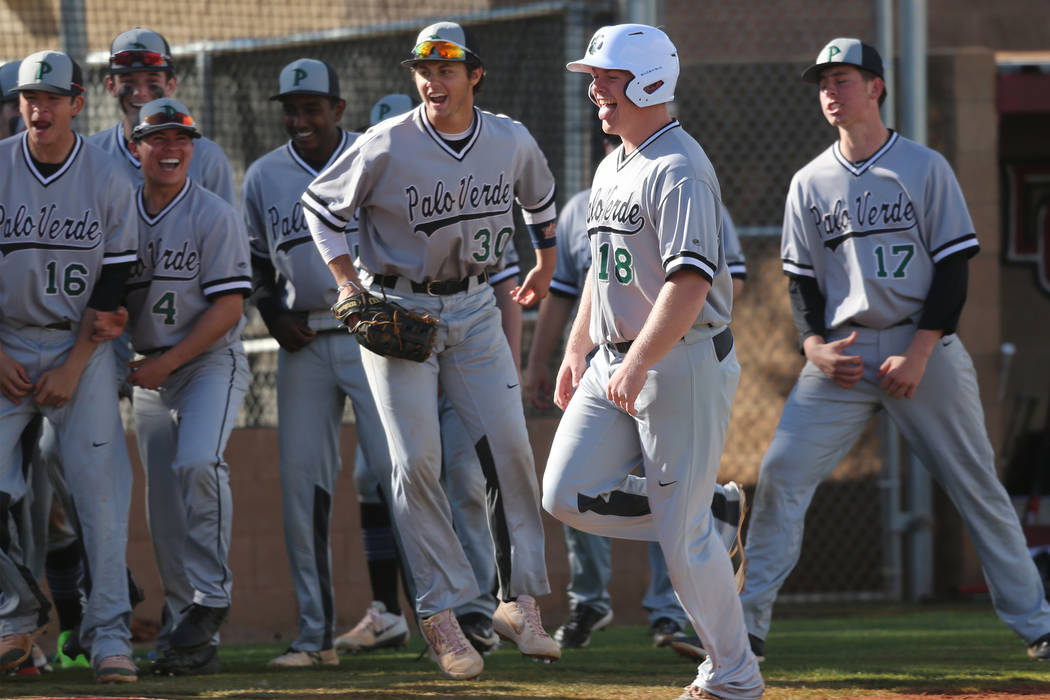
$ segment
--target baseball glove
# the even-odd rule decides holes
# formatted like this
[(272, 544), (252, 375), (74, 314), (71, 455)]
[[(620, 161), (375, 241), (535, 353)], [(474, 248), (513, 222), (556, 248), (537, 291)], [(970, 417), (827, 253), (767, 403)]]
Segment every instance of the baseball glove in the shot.
[(431, 353), (436, 337), (438, 318), (427, 313), (415, 313), (396, 303), (381, 299), (363, 291), (335, 303), (332, 307), (332, 312), (350, 331), (361, 345), (380, 355), (420, 362), (425, 361)]

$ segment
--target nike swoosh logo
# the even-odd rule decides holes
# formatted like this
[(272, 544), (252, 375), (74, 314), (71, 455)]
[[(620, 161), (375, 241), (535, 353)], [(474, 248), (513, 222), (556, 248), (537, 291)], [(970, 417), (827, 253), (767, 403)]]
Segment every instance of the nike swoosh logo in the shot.
[(109, 441), (98, 442), (94, 442), (93, 440), (92, 445), (93, 447), (97, 447), (105, 445)]
[(508, 384), (506, 385), (508, 389), (511, 389), (516, 387), (520, 385), (517, 383), (514, 384)]
[(658, 485), (661, 487), (666, 487), (678, 483), (678, 480), (674, 480), (676, 481), (666, 482), (658, 481)]

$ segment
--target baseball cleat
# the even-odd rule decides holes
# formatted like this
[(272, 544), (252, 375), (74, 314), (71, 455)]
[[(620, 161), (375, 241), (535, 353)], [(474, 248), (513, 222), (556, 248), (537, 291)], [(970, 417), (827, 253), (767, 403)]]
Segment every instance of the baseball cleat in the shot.
[(1034, 641), (1028, 648), (1027, 652), (1030, 657), (1041, 661), (1050, 660), (1050, 634), (1047, 634)]
[[(702, 662), (707, 656), (703, 643), (697, 635), (682, 635), (672, 641), (669, 646), (681, 656), (695, 662)], [(764, 640), (748, 633), (748, 639), (752, 652), (759, 663), (765, 662), (764, 649)]]
[(677, 700), (726, 700), (721, 696), (713, 694), (694, 684), (686, 687), (683, 693), (679, 696)]
[(164, 657), (151, 662), (150, 670), (154, 675), (169, 676), (198, 675), (215, 674), (221, 669), (216, 645), (207, 644), (194, 650), (184, 650), (170, 649), (166, 652)]
[(277, 657), (269, 661), (267, 665), (271, 667), (282, 667), (286, 668), (299, 667), (334, 666), (339, 664), (338, 655), (334, 649), (314, 651), (297, 650), (291, 647)]
[(681, 625), (671, 618), (663, 617), (658, 619), (650, 626), (650, 630), (653, 636), (653, 646), (658, 648), (668, 646), (674, 640), (684, 635)]
[(29, 634), (12, 634), (0, 636), (0, 672), (16, 668), (30, 655), (33, 644), (33, 637)]
[(131, 683), (138, 681), (137, 667), (129, 655), (113, 655), (102, 659), (95, 670), (95, 682), (100, 683)]
[(483, 659), (476, 649), (468, 641), (451, 610), (446, 610), (425, 619), (421, 627), (422, 632), (428, 643), (429, 658), (434, 661), (445, 675), (456, 680), (469, 679), (480, 675), (484, 667)]
[(410, 635), (409, 629), (404, 615), (397, 615), (388, 612), (382, 601), (373, 601), (362, 619), (349, 631), (334, 641), (334, 648), (338, 651), (346, 653), (366, 652), (384, 648), (396, 648), (406, 645)]
[(610, 624), (613, 618), (613, 613), (611, 609), (603, 614), (595, 608), (584, 604), (574, 606), (566, 623), (557, 629), (553, 637), (562, 649), (573, 648), (584, 648), (589, 645), (591, 633), (603, 629)]
[(193, 651), (205, 645), (211, 645), (213, 638), (229, 614), (229, 607), (210, 607), (194, 603), (187, 608), (185, 614), (171, 634), (170, 645), (174, 650)]
[(477, 612), (471, 612), (458, 617), (457, 620), (464, 634), (473, 647), (481, 654), (486, 655), (499, 648), (501, 643), (498, 635), (494, 632), (491, 618), (484, 614)]
[(519, 595), (515, 601), (502, 601), (493, 616), (493, 628), (500, 637), (514, 643), (522, 655), (555, 661), (561, 658), (561, 649), (543, 628), (538, 607), (533, 597), (528, 595)]

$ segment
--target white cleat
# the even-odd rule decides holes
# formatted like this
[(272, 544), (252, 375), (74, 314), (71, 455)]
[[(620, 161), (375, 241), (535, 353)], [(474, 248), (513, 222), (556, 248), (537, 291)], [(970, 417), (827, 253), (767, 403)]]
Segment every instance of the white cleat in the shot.
[(429, 656), (438, 666), (444, 674), (453, 679), (462, 680), (477, 677), (483, 671), (484, 663), (482, 657), (466, 638), (452, 610), (445, 610), (424, 620), (420, 628), (429, 645)]
[(499, 636), (514, 643), (523, 655), (553, 661), (560, 659), (562, 650), (558, 644), (543, 628), (538, 607), (534, 598), (528, 595), (519, 595), (516, 601), (501, 602), (493, 617), (493, 628)]
[(406, 645), (410, 635), (405, 617), (387, 612), (384, 603), (374, 600), (362, 619), (348, 632), (338, 637), (334, 642), (335, 650), (346, 653), (365, 652), (383, 648), (396, 648)]

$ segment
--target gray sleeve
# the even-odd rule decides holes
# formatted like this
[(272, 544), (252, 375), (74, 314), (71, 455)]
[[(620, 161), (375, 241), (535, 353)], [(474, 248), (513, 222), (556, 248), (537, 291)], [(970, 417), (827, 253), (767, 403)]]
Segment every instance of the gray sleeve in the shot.
[(722, 221), (726, 263), (732, 277), (746, 280), (747, 274), (746, 260), (742, 249), (738, 233), (727, 208), (723, 204), (723, 214)]
[(202, 148), (201, 156), (206, 156), (204, 166), (201, 184), (207, 189), (218, 195), (235, 207), (237, 206), (237, 199), (233, 179), (232, 168), (229, 161), (221, 147), (211, 141), (205, 142), (201, 141), (201, 145), (209, 144), (206, 150)]

